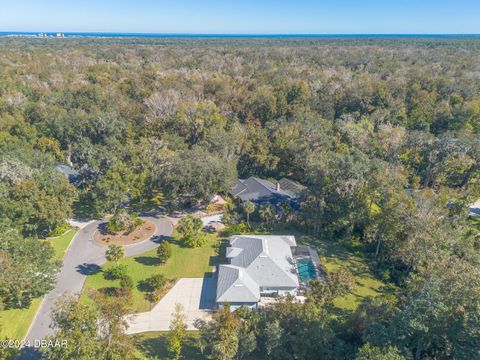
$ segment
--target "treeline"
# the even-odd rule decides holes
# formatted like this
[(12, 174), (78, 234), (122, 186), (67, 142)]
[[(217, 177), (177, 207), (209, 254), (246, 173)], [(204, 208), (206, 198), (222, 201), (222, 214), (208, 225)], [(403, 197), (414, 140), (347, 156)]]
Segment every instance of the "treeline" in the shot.
[[(356, 313), (335, 317), (339, 325), (330, 328), (336, 339), (348, 344), (348, 358), (364, 345), (414, 358), (448, 358), (478, 351), (478, 283), (470, 276), (478, 272), (479, 248), (478, 229), (468, 221), (467, 205), (480, 196), (480, 42), (475, 38), (432, 38), (332, 39), (68, 39), (1, 39), (0, 70), (0, 217), (2, 226), (0, 296), (6, 307), (22, 306), (27, 300), (47, 290), (52, 282), (36, 287), (39, 270), (19, 290), (11, 284), (22, 261), (31, 261), (23, 247), (27, 242), (48, 246), (37, 241), (71, 216), (74, 202), (77, 214), (99, 216), (126, 207), (139, 210), (162, 206), (172, 209), (207, 201), (215, 194), (228, 191), (237, 177), (291, 178), (309, 187), (291, 224), (316, 238), (337, 241), (358, 240), (363, 250), (373, 258), (383, 276), (401, 289), (387, 305), (366, 304)], [(76, 190), (53, 169), (56, 162), (70, 163), (79, 173), (80, 188)], [(39, 256), (39, 266), (51, 280), (55, 268), (47, 256)], [(315, 312), (308, 315), (309, 321), (319, 321)], [(353, 333), (346, 324), (357, 321)], [(311, 356), (318, 353), (312, 343)], [(310, 332), (319, 336), (322, 328)], [(20, 292), (24, 301), (14, 298)], [(335, 359), (335, 350), (327, 352)]]

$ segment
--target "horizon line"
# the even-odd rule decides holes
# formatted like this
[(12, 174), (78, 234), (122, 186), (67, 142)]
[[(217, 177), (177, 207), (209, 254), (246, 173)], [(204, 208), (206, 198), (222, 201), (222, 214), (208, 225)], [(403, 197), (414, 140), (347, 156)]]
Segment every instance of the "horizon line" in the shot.
[(295, 36), (299, 37), (304, 36), (312, 37), (333, 36), (480, 36), (480, 33), (379, 33), (299, 33), (219, 33), (215, 32), (209, 33), (197, 32), (153, 32), (103, 31), (63, 31), (59, 30), (51, 31), (8, 31), (0, 30), (0, 34), (55, 34), (59, 33), (67, 35), (88, 34), (94, 35), (97, 34), (123, 36), (147, 35), (154, 36)]

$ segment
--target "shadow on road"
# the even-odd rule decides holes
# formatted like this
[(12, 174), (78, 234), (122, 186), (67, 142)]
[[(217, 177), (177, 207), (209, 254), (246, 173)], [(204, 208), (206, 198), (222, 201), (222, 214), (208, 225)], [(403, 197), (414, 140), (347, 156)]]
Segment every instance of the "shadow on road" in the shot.
[(162, 242), (162, 241), (169, 240), (170, 238), (170, 237), (162, 235), (155, 235), (151, 237), (150, 240), (151, 241), (158, 244)]
[(95, 264), (88, 264), (84, 263), (84, 264), (79, 265), (76, 267), (77, 271), (78, 272), (83, 275), (92, 275), (97, 273), (101, 271), (101, 267), (99, 265)]

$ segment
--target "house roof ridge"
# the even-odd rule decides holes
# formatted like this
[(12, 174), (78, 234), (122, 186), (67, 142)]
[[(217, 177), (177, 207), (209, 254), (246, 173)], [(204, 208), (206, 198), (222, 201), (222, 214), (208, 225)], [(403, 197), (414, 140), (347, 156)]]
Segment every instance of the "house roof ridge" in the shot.
[[(259, 178), (254, 176), (251, 176), (255, 181), (266, 189), (272, 192), (276, 191), (275, 190), (275, 184), (274, 184), (268, 180)], [(272, 185), (273, 189), (265, 185), (265, 182), (267, 182)]]
[[(254, 299), (257, 300), (260, 295), (255, 293), (259, 291), (259, 285), (250, 275), (244, 268), (235, 265), (227, 264), (220, 264), (219, 270), (221, 266), (222, 268), (232, 270), (236, 273), (235, 278), (232, 279), (230, 278), (229, 284), (224, 288), (222, 294), (217, 294), (216, 299), (217, 302), (227, 301), (229, 300), (222, 300), (228, 292), (235, 288), (235, 284), (238, 280), (241, 284), (240, 285), (247, 290), (252, 300)], [(252, 284), (258, 288), (256, 289), (251, 289)]]

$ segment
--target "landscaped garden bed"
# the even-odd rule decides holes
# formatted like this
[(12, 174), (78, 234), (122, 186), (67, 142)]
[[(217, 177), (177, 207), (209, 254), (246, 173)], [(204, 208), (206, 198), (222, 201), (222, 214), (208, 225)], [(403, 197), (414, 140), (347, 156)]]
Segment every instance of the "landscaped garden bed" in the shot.
[(130, 214), (125, 210), (122, 209), (117, 212), (106, 222), (99, 225), (98, 231), (95, 232), (94, 236), (94, 240), (101, 245), (128, 245), (144, 241), (154, 235), (155, 231), (155, 225), (151, 222), (142, 220), (135, 214)]
[(99, 229), (95, 232), (94, 236), (94, 240), (98, 243), (102, 245), (109, 245), (113, 244), (118, 245), (127, 245), (136, 243), (141, 242), (149, 238), (154, 235), (156, 227), (151, 221), (145, 221), (132, 231), (128, 233), (129, 232), (119, 232), (115, 234), (109, 234), (106, 229), (108, 223), (103, 223), (99, 225)]

